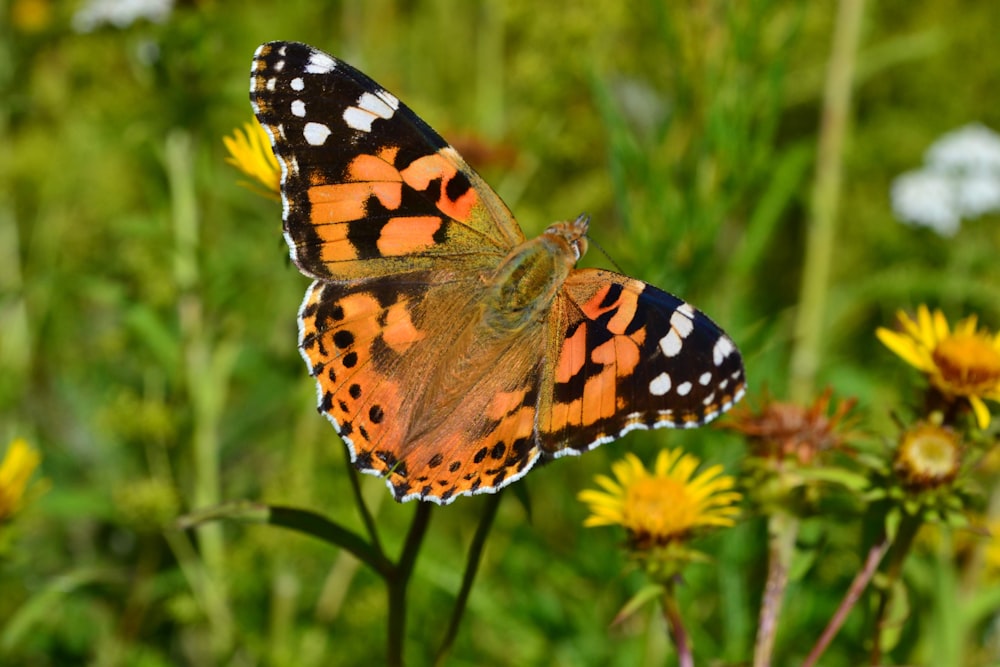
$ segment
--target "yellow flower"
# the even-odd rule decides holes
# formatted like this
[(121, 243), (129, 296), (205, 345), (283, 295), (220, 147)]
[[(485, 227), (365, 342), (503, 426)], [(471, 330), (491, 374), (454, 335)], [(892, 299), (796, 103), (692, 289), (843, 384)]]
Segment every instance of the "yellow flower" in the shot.
[(984, 330), (977, 330), (977, 317), (973, 315), (957, 323), (952, 331), (942, 312), (936, 309), (932, 314), (924, 304), (918, 307), (916, 322), (901, 310), (897, 315), (904, 331), (899, 332), (880, 327), (875, 333), (880, 341), (905, 361), (927, 375), (932, 386), (948, 399), (959, 397), (967, 398), (980, 428), (986, 428), (990, 421), (990, 413), (983, 400), (1000, 401), (1000, 333), (994, 335)]
[(995, 577), (1000, 576), (1000, 520), (993, 520), (988, 522), (987, 527), (989, 534), (989, 540), (984, 548), (984, 559), (987, 570)]
[(10, 9), (10, 18), (12, 26), (25, 33), (37, 33), (46, 29), (52, 23), (53, 8), (49, 0), (15, 0)]
[(263, 185), (266, 191), (262, 193), (271, 198), (276, 198), (280, 190), (281, 168), (271, 148), (270, 140), (265, 130), (255, 120), (244, 124), (243, 129), (235, 129), (232, 136), (223, 137), (224, 144), (230, 155), (226, 158), (226, 162), (234, 166)]
[(20, 509), (23, 499), (24, 493), (33, 472), (40, 462), (40, 456), (38, 452), (29, 446), (25, 440), (19, 438), (12, 441), (8, 447), (6, 454), (0, 465), (0, 521), (8, 519)]
[(621, 525), (627, 529), (633, 546), (641, 550), (686, 538), (695, 528), (732, 526), (739, 509), (733, 506), (742, 496), (733, 490), (734, 478), (722, 474), (722, 466), (713, 466), (695, 475), (700, 460), (677, 449), (660, 451), (651, 473), (634, 454), (630, 453), (612, 465), (616, 481), (605, 475), (598, 475), (594, 480), (603, 490), (584, 490), (578, 496), (579, 500), (587, 504), (592, 514), (584, 522), (585, 527)]

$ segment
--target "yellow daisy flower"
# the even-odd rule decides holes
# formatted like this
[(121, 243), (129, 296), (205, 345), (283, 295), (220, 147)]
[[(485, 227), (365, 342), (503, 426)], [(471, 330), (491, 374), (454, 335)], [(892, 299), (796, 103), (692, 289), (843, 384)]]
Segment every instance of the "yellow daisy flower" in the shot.
[(634, 454), (629, 453), (611, 466), (616, 479), (603, 475), (595, 476), (595, 482), (604, 490), (584, 490), (577, 497), (589, 506), (591, 514), (583, 524), (588, 527), (612, 525), (621, 525), (628, 530), (633, 547), (642, 549), (665, 544), (685, 538), (696, 528), (732, 526), (739, 509), (733, 505), (741, 500), (741, 494), (731, 490), (734, 486), (734, 478), (722, 474), (722, 466), (715, 465), (695, 475), (700, 460), (678, 449), (660, 451), (652, 471), (648, 471)]
[(29, 446), (25, 440), (18, 438), (11, 442), (0, 465), (0, 521), (8, 519), (16, 513), (21, 507), (25, 491), (32, 474), (40, 462), (40, 456), (38, 452)]
[(266, 196), (276, 199), (280, 189), (281, 168), (271, 148), (270, 140), (265, 130), (255, 120), (244, 124), (243, 129), (235, 129), (232, 136), (223, 137), (223, 142), (230, 155), (226, 158), (226, 162), (234, 166), (248, 176), (253, 178), (264, 186)]
[(957, 323), (952, 331), (942, 311), (936, 310), (932, 313), (924, 304), (918, 307), (916, 322), (901, 310), (897, 315), (904, 331), (900, 332), (880, 327), (875, 333), (880, 341), (905, 361), (927, 375), (932, 386), (947, 398), (963, 397), (969, 401), (980, 428), (986, 428), (990, 421), (990, 413), (983, 400), (1000, 401), (1000, 333), (994, 335), (985, 330), (977, 330), (977, 317), (973, 315)]

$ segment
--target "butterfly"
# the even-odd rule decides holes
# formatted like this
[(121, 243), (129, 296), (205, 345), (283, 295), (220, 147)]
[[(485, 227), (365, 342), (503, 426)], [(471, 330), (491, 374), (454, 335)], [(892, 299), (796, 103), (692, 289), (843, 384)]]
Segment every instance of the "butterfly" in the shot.
[(383, 477), (397, 501), (416, 499), (446, 504), (461, 496), (495, 491), (523, 477), (538, 461), (585, 452), (635, 429), (701, 426), (732, 407), (745, 392), (742, 358), (732, 340), (705, 315), (682, 300), (637, 279), (605, 270), (574, 267), (587, 248), (588, 217), (554, 223), (537, 238), (527, 239), (503, 201), (447, 142), (393, 95), (350, 65), (306, 44), (273, 41), (257, 48), (251, 69), (250, 98), (256, 117), (268, 134), (282, 170), (283, 229), (294, 264), (313, 281), (298, 312), (300, 352), (317, 384), (319, 406), (348, 447), (356, 468)]

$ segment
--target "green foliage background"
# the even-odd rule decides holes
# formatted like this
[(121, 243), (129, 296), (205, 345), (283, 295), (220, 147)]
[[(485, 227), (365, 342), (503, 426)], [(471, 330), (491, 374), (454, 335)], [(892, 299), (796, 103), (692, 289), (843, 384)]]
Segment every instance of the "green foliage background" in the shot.
[[(331, 547), (272, 527), (217, 524), (190, 535), (162, 529), (179, 513), (226, 500), (249, 499), (311, 508), (359, 529), (348, 490), (342, 444), (314, 408), (314, 389), (295, 347), (295, 313), (307, 282), (286, 259), (278, 206), (248, 192), (224, 160), (221, 137), (250, 118), (247, 90), (251, 54), (260, 42), (276, 39), (305, 41), (350, 61), (398, 95), (444, 135), (468, 147), (468, 157), (503, 196), (529, 234), (586, 210), (593, 216), (591, 234), (625, 271), (693, 301), (726, 328), (744, 351), (752, 393), (784, 393), (835, 4), (764, 0), (670, 3), (483, 1), (260, 2), (194, 1), (179, 3), (166, 21), (77, 33), (70, 26), (76, 3), (16, 0), (0, 8), (0, 438), (26, 437), (42, 451), (46, 491), (19, 517), (0, 557), (0, 663), (15, 665), (378, 665), (384, 650), (385, 594), (379, 579)], [(968, 222), (952, 240), (895, 223), (887, 198), (892, 177), (920, 165), (925, 148), (944, 132), (975, 120), (1000, 129), (997, 101), (999, 4), (885, 1), (866, 6), (819, 380), (861, 400), (863, 418), (879, 427), (911, 392), (912, 375), (879, 347), (871, 333), (899, 308), (927, 302), (1000, 328), (1000, 229), (995, 218)], [(737, 473), (742, 446), (732, 434), (639, 432), (582, 458), (542, 467), (520, 482), (531, 504), (503, 503), (450, 665), (653, 665), (673, 658), (655, 612), (610, 629), (610, 620), (643, 580), (627, 567), (616, 532), (580, 528), (585, 512), (574, 496), (628, 448), (650, 461), (658, 447), (681, 444)], [(700, 664), (747, 664), (764, 573), (764, 522), (750, 516), (740, 527), (701, 543), (718, 561), (691, 570), (680, 595)], [(778, 639), (776, 664), (795, 664), (812, 645), (859, 565), (863, 527), (818, 520), (803, 532), (823, 554), (797, 572)], [(412, 665), (426, 664), (443, 631), (483, 499), (472, 497), (436, 513), (412, 583), (407, 654)], [(953, 570), (949, 557), (929, 557), (911, 568), (912, 610), (892, 660), (910, 664), (942, 664), (935, 655), (985, 665), (1000, 659), (987, 624), (960, 619), (939, 583)], [(393, 504), (380, 480), (363, 480), (390, 552), (398, 548), (414, 506)], [(865, 654), (864, 609), (859, 609), (821, 664), (858, 665)], [(38, 24), (25, 24), (25, 7), (50, 11)], [(595, 250), (588, 262), (608, 264)]]

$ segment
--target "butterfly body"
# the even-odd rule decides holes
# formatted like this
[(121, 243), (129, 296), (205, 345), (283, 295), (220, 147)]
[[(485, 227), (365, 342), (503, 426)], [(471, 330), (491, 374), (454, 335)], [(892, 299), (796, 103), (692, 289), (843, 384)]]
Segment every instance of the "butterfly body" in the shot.
[(251, 75), (251, 102), (281, 164), (284, 231), (295, 265), (314, 280), (299, 311), (299, 349), (317, 383), (319, 405), (348, 445), (357, 468), (384, 477), (397, 500), (420, 499), (446, 503), (459, 496), (495, 490), (523, 476), (539, 459), (581, 453), (636, 428), (700, 426), (730, 407), (744, 392), (743, 366), (734, 344), (712, 321), (686, 303), (639, 280), (604, 270), (574, 268), (586, 249), (587, 216), (552, 225), (538, 237), (527, 240), (506, 206), (460, 155), (395, 97), (342, 61), (303, 44), (275, 41), (257, 49)]

